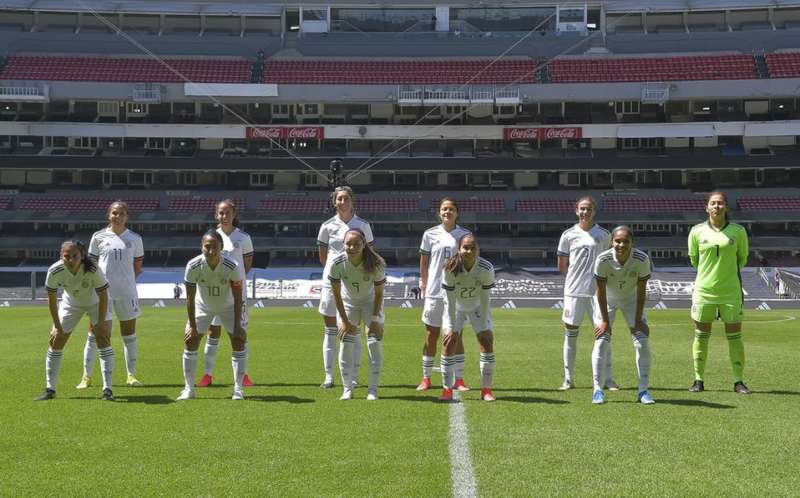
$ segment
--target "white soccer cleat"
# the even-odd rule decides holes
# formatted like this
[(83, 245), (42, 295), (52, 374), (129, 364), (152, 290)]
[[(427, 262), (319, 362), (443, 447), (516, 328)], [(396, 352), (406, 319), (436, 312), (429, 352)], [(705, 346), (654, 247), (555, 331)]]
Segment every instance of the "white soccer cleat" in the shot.
[(186, 388), (181, 391), (180, 395), (175, 399), (179, 401), (185, 400), (194, 399), (196, 398), (196, 396), (195, 391), (191, 389), (186, 389)]
[(243, 390), (239, 389), (234, 389), (231, 400), (243, 400), (244, 398)]
[(366, 398), (367, 401), (374, 401), (378, 400), (377, 390), (370, 390), (367, 395)]
[(569, 390), (574, 388), (574, 383), (570, 380), (564, 380), (564, 381), (561, 386), (559, 386), (558, 390), (564, 391)]
[(343, 392), (339, 399), (342, 400), (351, 400), (353, 396), (353, 392), (352, 389), (347, 389), (346, 387)]

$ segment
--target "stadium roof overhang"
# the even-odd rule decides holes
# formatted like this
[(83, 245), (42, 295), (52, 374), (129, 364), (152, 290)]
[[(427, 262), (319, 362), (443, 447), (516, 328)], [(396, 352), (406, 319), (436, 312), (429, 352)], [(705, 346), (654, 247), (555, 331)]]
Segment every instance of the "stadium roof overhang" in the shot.
[(148, 0), (119, 1), (99, 0), (83, 0), (79, 2), (72, 0), (5, 0), (2, 4), (2, 9), (13, 10), (46, 11), (61, 12), (83, 12), (87, 13), (96, 12), (108, 13), (149, 14), (198, 15), (223, 15), (280, 16), (284, 6), (284, 3), (240, 1), (236, 2), (208, 2), (192, 0), (170, 0), (166, 1)]

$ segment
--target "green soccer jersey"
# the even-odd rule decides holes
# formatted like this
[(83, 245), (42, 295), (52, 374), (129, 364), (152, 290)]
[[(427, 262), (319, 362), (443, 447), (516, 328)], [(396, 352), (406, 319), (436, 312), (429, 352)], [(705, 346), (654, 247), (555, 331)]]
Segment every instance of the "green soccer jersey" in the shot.
[(698, 269), (693, 294), (693, 302), (697, 304), (722, 304), (741, 303), (743, 297), (741, 280), (739, 270), (746, 264), (749, 249), (747, 233), (742, 226), (734, 223), (727, 223), (719, 230), (712, 227), (708, 221), (695, 225), (690, 232), (688, 242), (688, 250), (691, 263)]

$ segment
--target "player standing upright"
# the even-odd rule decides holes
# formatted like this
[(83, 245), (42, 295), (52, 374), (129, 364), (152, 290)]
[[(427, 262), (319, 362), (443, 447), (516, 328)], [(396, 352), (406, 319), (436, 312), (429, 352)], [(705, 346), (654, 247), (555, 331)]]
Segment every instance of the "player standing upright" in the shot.
[[(238, 210), (233, 200), (225, 199), (216, 204), (215, 217), (218, 224), (217, 230), (223, 241), (223, 254), (235, 260), (240, 267), (244, 269), (245, 276), (251, 271), (254, 252), (251, 237), (239, 228)], [(221, 332), (222, 323), (219, 317), (215, 317), (209, 328), (209, 332), (204, 350), (204, 375), (198, 383), (198, 387), (207, 387), (213, 383), (213, 370), (215, 366)], [(246, 372), (243, 379), (243, 387), (251, 387), (253, 383)], [(246, 285), (242, 292), (243, 307), (247, 307), (247, 292)]]
[[(558, 246), (558, 268), (561, 273), (566, 275), (564, 286), (564, 303), (562, 315), (564, 330), (563, 360), (564, 364), (564, 381), (560, 388), (565, 391), (574, 387), (573, 372), (577, 348), (577, 336), (585, 315), (592, 319), (594, 312), (595, 281), (593, 275), (595, 260), (599, 253), (610, 247), (610, 233), (606, 230), (593, 222), (597, 211), (596, 204), (592, 197), (582, 197), (576, 203), (577, 224), (562, 233)], [(612, 378), (610, 346), (609, 347), (607, 370), (608, 380), (607, 387), (613, 390), (618, 389)]]
[(728, 221), (728, 203), (726, 195), (721, 192), (712, 192), (707, 199), (706, 210), (708, 214), (708, 220), (693, 227), (688, 237), (688, 251), (691, 263), (697, 270), (692, 299), (691, 316), (695, 325), (693, 352), (695, 380), (689, 390), (693, 392), (704, 391), (704, 376), (712, 323), (718, 316), (724, 323), (733, 375), (735, 393), (751, 394), (743, 380), (745, 353), (741, 330), (741, 323), (743, 315), (743, 294), (740, 271), (747, 261), (749, 250), (747, 231), (742, 226)]
[[(456, 202), (448, 197), (440, 201), (438, 213), (441, 224), (426, 230), (423, 235), (420, 250), (420, 274), (421, 292), (425, 300), (422, 320), (426, 328), (426, 337), (422, 355), (423, 378), (416, 390), (423, 391), (431, 388), (431, 376), (443, 319), (446, 312), (444, 300), (445, 292), (441, 286), (445, 262), (457, 252), (459, 239), (471, 232), (457, 224), (459, 211)], [(463, 381), (465, 358), (462, 334), (457, 334), (454, 357), (455, 365), (455, 381), (454, 388), (465, 391), (469, 389)]]
[[(103, 273), (89, 257), (82, 243), (75, 241), (65, 241), (61, 247), (59, 261), (50, 266), (47, 273), (45, 284), (48, 294), (48, 304), (53, 326), (49, 339), (49, 346), (46, 358), (46, 389), (35, 399), (41, 401), (55, 398), (59, 371), (64, 347), (74, 329), (84, 314), (88, 314), (99, 349), (100, 363), (103, 379), (102, 400), (113, 401), (112, 382), (114, 363), (114, 355), (110, 341), (111, 315), (108, 305), (108, 283)], [(57, 293), (59, 287), (63, 287), (64, 291), (59, 304)]]
[[(318, 312), (323, 316), (324, 326), (324, 332), (322, 349), (325, 378), (320, 387), (327, 389), (334, 387), (333, 374), (333, 369), (336, 357), (337, 322), (336, 318), (337, 308), (331, 293), (330, 270), (335, 259), (344, 254), (344, 235), (351, 229), (359, 229), (364, 233), (367, 244), (372, 246), (373, 236), (369, 223), (355, 214), (354, 197), (352, 189), (346, 186), (340, 186), (335, 188), (331, 195), (331, 202), (336, 211), (336, 215), (323, 223), (320, 228), (317, 240), (320, 260), (324, 268), (323, 273), (323, 281)], [(355, 344), (355, 356), (356, 360), (354, 382), (357, 377), (361, 351), (361, 342)]]
[(611, 232), (612, 248), (601, 253), (596, 260), (594, 268), (597, 289), (594, 321), (595, 325), (595, 342), (592, 354), (593, 384), (593, 403), (598, 404), (605, 402), (605, 396), (602, 389), (605, 384), (606, 366), (608, 362), (607, 356), (610, 350), (610, 338), (617, 310), (621, 312), (629, 328), (633, 342), (639, 383), (637, 401), (647, 405), (655, 402), (648, 390), (651, 359), (649, 339), (649, 328), (644, 310), (647, 283), (651, 274), (651, 263), (647, 254), (633, 247), (633, 232), (628, 226), (619, 226)]
[[(107, 209), (108, 226), (94, 233), (89, 244), (89, 255), (104, 273), (109, 282), (109, 311), (113, 311), (118, 321), (123, 343), (128, 386), (135, 387), (143, 385), (136, 377), (136, 371), (138, 352), (136, 330), (136, 320), (141, 314), (136, 283), (136, 279), (141, 272), (144, 256), (142, 239), (139, 235), (127, 228), (129, 217), (129, 209), (127, 203), (115, 200)], [(84, 349), (84, 370), (82, 378), (76, 389), (87, 389), (93, 383), (91, 378), (95, 364), (98, 348), (94, 333), (90, 329)]]

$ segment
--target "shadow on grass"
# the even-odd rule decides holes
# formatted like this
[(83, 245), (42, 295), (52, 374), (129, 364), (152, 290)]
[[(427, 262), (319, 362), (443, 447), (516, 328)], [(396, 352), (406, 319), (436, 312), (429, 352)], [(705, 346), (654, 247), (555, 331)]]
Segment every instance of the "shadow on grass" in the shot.
[(696, 399), (658, 399), (657, 404), (675, 405), (682, 406), (691, 406), (716, 409), (732, 409), (736, 408), (736, 406), (710, 402)]
[[(313, 387), (317, 388), (321, 385), (314, 383), (254, 383), (252, 387), (275, 387), (279, 388), (284, 387)], [(224, 384), (228, 387), (232, 386), (232, 384)], [(221, 384), (214, 384), (214, 386), (223, 385)]]
[(291, 404), (300, 404), (315, 403), (315, 399), (301, 398), (294, 396), (283, 396), (277, 395), (271, 396), (259, 395), (251, 396), (249, 395), (245, 397), (245, 400), (253, 401), (266, 402), (285, 402)]
[(169, 397), (164, 395), (126, 395), (124, 396), (115, 396), (116, 401), (120, 402), (133, 403), (152, 404), (156, 405), (163, 404), (170, 404), (175, 402), (175, 399)]
[[(164, 388), (173, 388), (182, 389), (185, 385), (182, 383), (176, 383), (172, 384), (145, 384), (141, 386), (130, 389), (143, 390), (147, 389)], [(120, 387), (127, 388), (127, 386), (118, 386)]]
[[(398, 396), (383, 396), (379, 394), (379, 399), (384, 400), (392, 400), (411, 401), (422, 402), (435, 403), (439, 404), (438, 399), (438, 394), (433, 394), (429, 396), (423, 396), (425, 395), (417, 396), (412, 395)], [(446, 402), (441, 404), (447, 404)]]
[[(567, 392), (556, 388), (537, 388), (515, 387), (510, 387), (498, 388), (494, 387), (491, 389), (495, 392), (515, 392), (548, 393), (562, 393)], [(575, 389), (583, 389), (581, 388), (572, 388)], [(588, 386), (586, 389), (590, 389)]]
[(773, 390), (769, 391), (753, 391), (753, 394), (768, 394), (772, 395), (793, 396), (800, 396), (800, 391)]
[(557, 399), (553, 399), (529, 396), (502, 396), (497, 399), (498, 402), (532, 403), (539, 404), (552, 404), (554, 405), (569, 404), (569, 402), (564, 400)]

